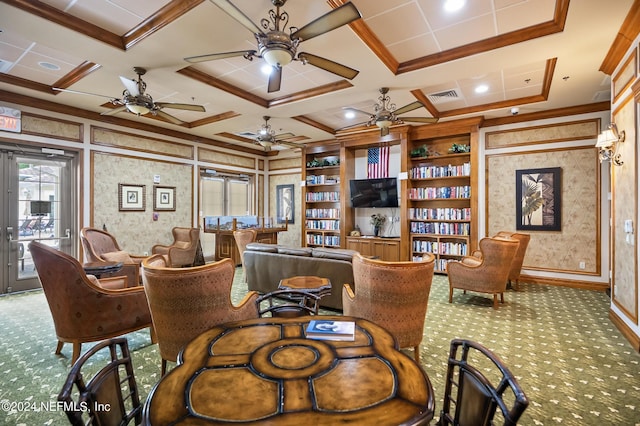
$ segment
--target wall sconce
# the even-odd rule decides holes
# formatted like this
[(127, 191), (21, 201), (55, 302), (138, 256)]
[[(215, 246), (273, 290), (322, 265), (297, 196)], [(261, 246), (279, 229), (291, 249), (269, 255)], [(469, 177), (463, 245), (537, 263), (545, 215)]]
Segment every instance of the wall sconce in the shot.
[(625, 141), (625, 131), (619, 132), (615, 123), (611, 123), (608, 128), (598, 135), (596, 146), (599, 150), (599, 154), (600, 162), (606, 161), (610, 161), (614, 164), (619, 166), (624, 163), (621, 159), (621, 155), (617, 152), (619, 148), (619, 144)]

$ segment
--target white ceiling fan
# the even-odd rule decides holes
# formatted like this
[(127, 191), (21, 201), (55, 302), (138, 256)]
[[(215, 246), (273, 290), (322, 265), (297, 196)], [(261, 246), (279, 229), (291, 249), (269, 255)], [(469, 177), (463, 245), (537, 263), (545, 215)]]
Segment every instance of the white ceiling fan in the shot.
[(304, 64), (310, 64), (348, 79), (354, 79), (359, 71), (319, 56), (304, 52), (296, 54), (300, 43), (333, 30), (361, 18), (361, 14), (350, 1), (300, 28), (289, 26), (289, 35), (284, 31), (288, 24), (289, 18), (288, 13), (280, 9), (288, 0), (270, 0), (276, 9), (269, 10), (269, 18), (263, 18), (258, 26), (228, 0), (210, 0), (217, 6), (253, 33), (258, 44), (257, 50), (248, 50), (217, 53), (184, 58), (188, 62), (194, 63), (240, 56), (252, 61), (254, 57), (263, 58), (272, 68), (268, 82), (268, 92), (274, 92), (280, 90), (282, 75), (282, 68), (293, 61), (300, 61)]
[(142, 79), (142, 75), (146, 74), (146, 69), (141, 67), (134, 67), (133, 70), (138, 76), (137, 80), (132, 80), (120, 75), (120, 79), (125, 88), (122, 94), (122, 98), (115, 98), (110, 96), (84, 92), (54, 87), (53, 90), (78, 94), (97, 96), (109, 99), (111, 104), (118, 106), (108, 111), (101, 113), (101, 115), (114, 115), (121, 112), (128, 111), (139, 116), (149, 114), (160, 117), (174, 124), (180, 125), (184, 122), (161, 110), (167, 108), (194, 111), (205, 112), (205, 108), (200, 105), (165, 102), (154, 102), (152, 96), (146, 93), (146, 84)]
[(345, 108), (345, 109), (370, 116), (368, 121), (344, 127), (337, 130), (344, 130), (365, 125), (369, 127), (375, 125), (381, 129), (381, 136), (385, 136), (389, 134), (389, 126), (396, 124), (401, 124), (405, 122), (436, 123), (439, 118), (431, 117), (399, 117), (399, 115), (409, 112), (424, 106), (421, 102), (417, 101), (411, 103), (400, 108), (396, 108), (395, 104), (391, 102), (390, 98), (388, 95), (389, 88), (383, 87), (379, 89), (380, 95), (378, 99), (380, 102), (374, 105), (374, 113), (365, 112), (355, 108)]

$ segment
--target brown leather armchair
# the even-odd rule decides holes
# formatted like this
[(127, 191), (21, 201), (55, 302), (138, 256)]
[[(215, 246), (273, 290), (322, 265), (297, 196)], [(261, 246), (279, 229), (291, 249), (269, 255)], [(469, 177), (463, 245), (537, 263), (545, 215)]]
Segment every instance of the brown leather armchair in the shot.
[(152, 254), (161, 254), (166, 256), (167, 264), (172, 267), (177, 267), (192, 266), (195, 261), (196, 252), (199, 244), (200, 232), (199, 228), (194, 228), (174, 227), (172, 230), (174, 241), (169, 245), (154, 245), (152, 248)]
[(452, 261), (446, 264), (450, 288), (449, 295), (449, 302), (452, 303), (453, 293), (454, 288), (470, 291), (493, 294), (493, 308), (498, 309), (497, 295), (500, 294), (501, 303), (504, 303), (504, 295), (512, 262), (519, 245), (518, 240), (488, 237), (481, 239), (479, 245), (481, 257), (465, 258), (460, 261)]
[(416, 361), (420, 361), (420, 344), (422, 340), (425, 320), (434, 269), (435, 257), (427, 253), (421, 262), (387, 262), (366, 258), (357, 253), (353, 257), (353, 268), (355, 292), (348, 283), (343, 286), (343, 301), (344, 315), (365, 318), (387, 329), (396, 339), (400, 348), (413, 347)]
[(50, 308), (58, 341), (55, 353), (59, 355), (65, 342), (73, 343), (72, 364), (79, 357), (82, 343), (97, 341), (122, 335), (147, 327), (151, 327), (152, 323), (144, 288), (140, 286), (118, 289), (110, 289), (101, 286), (99, 280), (86, 275), (81, 264), (74, 258), (37, 241), (32, 241), (29, 246), (37, 272)]
[(233, 232), (234, 238), (237, 246), (241, 261), (243, 270), (244, 278), (245, 283), (246, 281), (246, 272), (244, 268), (244, 253), (248, 244), (256, 241), (257, 237), (257, 231), (254, 229), (245, 229), (241, 230), (237, 230)]
[(204, 331), (221, 323), (258, 317), (257, 292), (251, 290), (237, 306), (233, 305), (230, 294), (235, 268), (230, 258), (200, 266), (181, 268), (171, 268), (166, 266), (166, 258), (161, 255), (155, 255), (143, 261), (142, 276), (162, 360), (161, 366), (163, 376), (166, 371), (167, 361), (175, 362), (180, 351), (184, 345)]
[(126, 275), (129, 287), (137, 286), (141, 284), (140, 272), (140, 265), (142, 261), (146, 256), (137, 255), (128, 253), (122, 250), (119, 245), (114, 236), (107, 232), (96, 228), (86, 227), (81, 229), (80, 237), (83, 248), (84, 262), (123, 262), (123, 268), (118, 272), (113, 274), (113, 276)]
[(530, 240), (530, 234), (505, 231), (501, 231), (496, 234), (496, 237), (509, 238), (519, 240), (519, 245), (511, 266), (508, 279), (508, 283), (515, 283), (514, 289), (519, 291), (519, 280), (522, 267), (527, 248)]

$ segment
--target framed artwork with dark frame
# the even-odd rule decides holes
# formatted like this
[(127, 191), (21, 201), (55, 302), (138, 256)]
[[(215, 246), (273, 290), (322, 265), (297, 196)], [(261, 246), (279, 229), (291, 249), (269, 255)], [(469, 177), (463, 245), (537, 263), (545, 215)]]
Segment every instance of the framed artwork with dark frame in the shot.
[(295, 219), (294, 188), (294, 184), (289, 184), (285, 185), (276, 185), (276, 209), (277, 223), (286, 223), (293, 224)]
[(540, 168), (538, 169), (530, 169), (516, 170), (516, 230), (551, 231), (561, 231), (561, 168)]
[(176, 187), (172, 186), (154, 186), (154, 202), (153, 207), (154, 211), (176, 211), (176, 203), (175, 199), (176, 191)]
[(128, 184), (118, 184), (119, 211), (145, 211), (146, 207), (146, 185)]

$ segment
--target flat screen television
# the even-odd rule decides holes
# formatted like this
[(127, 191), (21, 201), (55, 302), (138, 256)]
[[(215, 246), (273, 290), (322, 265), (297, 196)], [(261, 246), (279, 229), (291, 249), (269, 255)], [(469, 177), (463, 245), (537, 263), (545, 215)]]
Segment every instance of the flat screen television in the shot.
[(43, 216), (51, 214), (51, 201), (30, 201), (30, 211), (31, 215), (36, 216)]
[(358, 179), (350, 180), (350, 195), (352, 207), (398, 207), (398, 201), (397, 178), (375, 178), (373, 179)]

